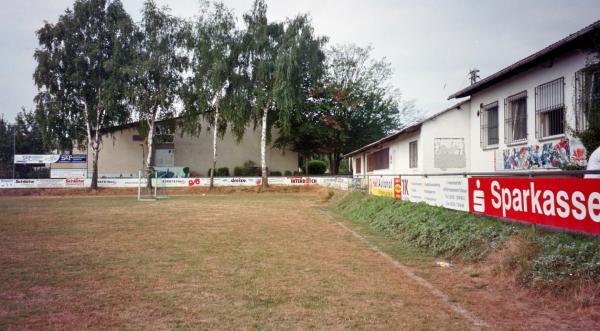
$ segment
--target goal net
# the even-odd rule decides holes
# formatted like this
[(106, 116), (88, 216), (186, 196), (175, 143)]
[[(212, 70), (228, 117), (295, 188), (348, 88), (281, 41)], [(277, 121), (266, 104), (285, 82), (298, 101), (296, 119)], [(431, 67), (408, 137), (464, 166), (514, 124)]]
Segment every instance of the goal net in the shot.
[[(140, 170), (138, 176), (138, 201), (154, 201), (160, 199), (168, 199), (168, 194), (164, 178), (158, 178), (158, 172), (156, 171), (154, 172), (152, 177), (148, 179), (147, 172)], [(149, 181), (152, 185), (147, 185)]]

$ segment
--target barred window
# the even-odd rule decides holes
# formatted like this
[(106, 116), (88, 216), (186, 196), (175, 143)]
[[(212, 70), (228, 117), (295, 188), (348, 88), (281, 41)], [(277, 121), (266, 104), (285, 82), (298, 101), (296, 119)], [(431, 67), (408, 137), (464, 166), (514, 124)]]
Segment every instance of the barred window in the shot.
[(589, 121), (600, 121), (600, 65), (597, 65), (590, 68), (583, 69), (576, 73), (575, 78), (575, 109), (576, 131), (580, 132), (586, 130), (589, 126)]
[(480, 114), (481, 136), (480, 134), (481, 144), (483, 148), (496, 145), (499, 143), (499, 133), (498, 110), (498, 103), (497, 101), (484, 106), (483, 107)]
[(417, 141), (413, 141), (409, 143), (409, 168), (417, 168), (418, 166), (418, 148)]
[(361, 174), (362, 170), (361, 157), (360, 157), (355, 160), (355, 171), (357, 174)]
[(535, 89), (536, 124), (536, 138), (542, 138), (557, 135), (564, 134), (565, 122), (564, 85), (564, 77), (560, 78), (538, 86)]
[(374, 170), (387, 169), (389, 168), (389, 148), (386, 148), (373, 153), (372, 153), (367, 156), (367, 167), (369, 172)]
[(525, 140), (527, 139), (527, 91), (524, 91), (511, 96), (505, 99), (505, 109), (504, 113), (505, 119), (505, 142), (508, 144)]

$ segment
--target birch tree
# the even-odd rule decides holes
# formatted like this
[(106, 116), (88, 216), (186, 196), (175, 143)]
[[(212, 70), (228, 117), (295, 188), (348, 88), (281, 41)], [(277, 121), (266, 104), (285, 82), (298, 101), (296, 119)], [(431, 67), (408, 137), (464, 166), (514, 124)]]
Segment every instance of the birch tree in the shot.
[(217, 144), (218, 138), (222, 138), (227, 129), (228, 116), (232, 110), (230, 99), (232, 89), (236, 88), (237, 84), (231, 84), (237, 74), (238, 34), (235, 28), (236, 22), (232, 11), (220, 3), (215, 3), (212, 8), (203, 13), (193, 27), (192, 33), (189, 35), (188, 48), (191, 54), (191, 70), (193, 74), (186, 82), (184, 91), (185, 115), (185, 125), (188, 131), (196, 135), (200, 133), (203, 121), (208, 121), (212, 134), (212, 167), (210, 173), (210, 189), (214, 187), (214, 176), (217, 165)]
[(280, 134), (285, 135), (290, 133), (290, 127), (293, 117), (302, 110), (309, 96), (309, 92), (320, 79), (324, 55), (321, 48), (327, 39), (315, 37), (307, 16), (300, 16), (282, 23), (269, 23), (266, 16), (267, 6), (263, 0), (255, 0), (252, 11), (243, 17), (247, 28), (244, 40), (246, 71), (249, 75), (251, 102), (251, 118), (255, 124), (260, 121), (260, 139), (262, 186), (268, 187), (268, 166), (266, 158), (267, 141), (270, 139), (271, 129), (275, 124), (280, 130)]
[[(182, 24), (180, 20), (169, 13), (169, 7), (159, 8), (153, 0), (147, 0), (144, 4), (142, 11), (142, 18), (137, 35), (137, 44), (131, 98), (137, 114), (147, 133), (146, 138), (147, 152), (145, 161), (148, 178), (152, 176), (154, 152), (153, 144), (156, 130), (156, 122), (162, 119), (174, 117), (174, 104), (180, 90), (182, 79), (182, 74), (186, 61), (186, 57), (182, 49), (183, 35)], [(149, 187), (152, 181), (148, 180)]]
[(97, 189), (99, 155), (101, 148), (101, 131), (108, 126), (125, 123), (130, 117), (127, 99), (134, 25), (119, 0), (76, 0), (72, 9), (67, 9), (54, 25), (47, 22), (37, 32), (39, 45), (34, 54), (37, 65), (34, 74), (34, 79), (38, 89), (37, 100), (41, 118), (45, 119), (42, 131), (56, 139), (44, 139), (48, 141), (57, 141), (61, 143), (60, 148), (70, 148), (74, 141), (78, 144), (87, 144), (92, 153), (92, 189)]

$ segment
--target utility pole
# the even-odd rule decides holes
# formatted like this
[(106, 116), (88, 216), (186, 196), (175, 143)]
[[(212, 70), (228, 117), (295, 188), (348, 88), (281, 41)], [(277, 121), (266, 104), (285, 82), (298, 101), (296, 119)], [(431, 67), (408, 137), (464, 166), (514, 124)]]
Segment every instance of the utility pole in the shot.
[(471, 85), (475, 84), (480, 77), (478, 74), (481, 71), (478, 69), (474, 68), (469, 71), (470, 81)]
[(16, 128), (14, 128), (13, 131), (13, 166), (12, 164), (13, 171), (12, 178), (15, 179), (15, 166), (16, 148)]

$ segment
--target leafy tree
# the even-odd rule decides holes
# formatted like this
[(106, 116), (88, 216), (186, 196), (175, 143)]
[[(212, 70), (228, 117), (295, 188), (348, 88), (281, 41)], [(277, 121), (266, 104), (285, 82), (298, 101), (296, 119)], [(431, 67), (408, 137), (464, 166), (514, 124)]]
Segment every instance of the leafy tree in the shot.
[(355, 45), (333, 46), (327, 54), (328, 70), (324, 88), (318, 91), (316, 108), (322, 129), (321, 139), (322, 143), (321, 151), (328, 155), (331, 174), (337, 174), (342, 155), (383, 137), (398, 129), (401, 124), (401, 115), (412, 109), (411, 105), (401, 103), (400, 94), (391, 84), (392, 71), (390, 63), (384, 59), (376, 60), (371, 58), (371, 47), (362, 48)]
[(249, 73), (249, 82), (250, 110), (248, 119), (256, 125), (260, 120), (261, 134), (261, 163), (262, 183), (263, 187), (268, 186), (268, 168), (266, 158), (266, 145), (271, 133), (271, 129), (275, 124), (280, 130), (280, 134), (289, 135), (291, 131), (292, 119), (298, 112), (302, 111), (308, 99), (308, 91), (318, 83), (321, 75), (324, 56), (321, 46), (326, 42), (325, 38), (315, 37), (313, 29), (307, 16), (299, 16), (284, 23), (276, 23), (268, 22), (266, 15), (267, 6), (263, 0), (255, 0), (252, 11), (243, 17), (247, 27), (244, 39), (245, 60), (243, 63), (247, 66), (245, 72)]
[(210, 173), (210, 188), (213, 188), (215, 169), (217, 169), (217, 138), (222, 138), (227, 130), (227, 121), (235, 107), (235, 103), (230, 99), (235, 95), (231, 90), (236, 88), (240, 82), (238, 69), (239, 41), (239, 34), (235, 28), (236, 22), (232, 11), (220, 3), (215, 3), (212, 9), (199, 17), (189, 37), (188, 47), (191, 52), (191, 69), (193, 74), (186, 82), (183, 93), (183, 98), (185, 105), (185, 129), (193, 134), (199, 134), (203, 122), (208, 120), (213, 131), (212, 154), (212, 167)]
[[(44, 145), (40, 128), (36, 120), (35, 113), (27, 110), (23, 108), (16, 116), (13, 124), (9, 123), (2, 117), (0, 117), (0, 177), (12, 177), (13, 157), (13, 151), (17, 154), (45, 154), (48, 150)], [(16, 169), (19, 178), (27, 177), (28, 173), (35, 167), (31, 165), (19, 165)]]
[(119, 0), (75, 0), (72, 10), (68, 8), (55, 24), (46, 23), (37, 32), (39, 47), (34, 54), (37, 65), (34, 76), (39, 92), (36, 98), (38, 109), (38, 117), (43, 127), (42, 132), (46, 135), (45, 142), (53, 144), (62, 149), (72, 148), (74, 142), (81, 144), (86, 143), (92, 152), (92, 190), (97, 188), (99, 154), (101, 147), (101, 132), (104, 127), (125, 123), (130, 117), (130, 109), (127, 101), (131, 76), (130, 72), (134, 39), (134, 24)]
[(600, 31), (594, 31), (588, 38), (587, 43), (590, 52), (590, 56), (587, 61), (586, 65), (583, 69), (583, 81), (580, 101), (587, 121), (587, 125), (586, 129), (580, 132), (575, 132), (575, 134), (581, 141), (589, 155), (600, 146)]
[[(153, 143), (155, 139), (156, 125), (157, 120), (175, 117), (174, 104), (180, 90), (182, 80), (181, 75), (186, 63), (186, 57), (181, 48), (183, 44), (182, 22), (177, 18), (170, 15), (168, 8), (158, 8), (154, 0), (147, 0), (144, 4), (142, 11), (142, 18), (136, 38), (136, 55), (133, 67), (131, 99), (139, 118), (147, 132), (147, 149), (146, 168), (149, 179), (153, 173)], [(151, 186), (151, 181), (148, 181), (148, 186)]]

